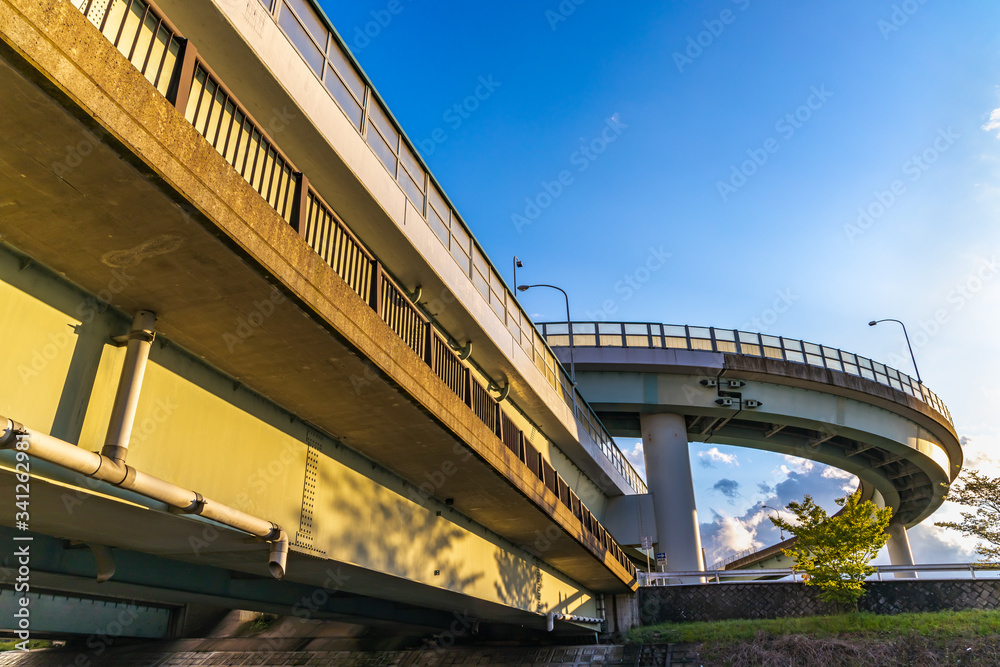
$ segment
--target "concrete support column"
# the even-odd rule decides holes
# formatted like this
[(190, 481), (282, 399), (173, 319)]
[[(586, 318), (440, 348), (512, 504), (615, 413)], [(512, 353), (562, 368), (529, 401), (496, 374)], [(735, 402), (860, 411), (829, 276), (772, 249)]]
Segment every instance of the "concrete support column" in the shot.
[[(887, 543), (887, 548), (890, 559), (891, 565), (914, 565), (914, 561), (905, 527), (899, 523), (891, 523), (887, 531), (891, 537)], [(916, 572), (897, 572), (894, 576), (898, 579), (912, 579), (917, 578)]]
[(661, 413), (640, 415), (648, 487), (652, 496), (658, 540), (656, 551), (666, 553), (668, 570), (691, 571), (704, 569), (685, 421), (682, 415)]

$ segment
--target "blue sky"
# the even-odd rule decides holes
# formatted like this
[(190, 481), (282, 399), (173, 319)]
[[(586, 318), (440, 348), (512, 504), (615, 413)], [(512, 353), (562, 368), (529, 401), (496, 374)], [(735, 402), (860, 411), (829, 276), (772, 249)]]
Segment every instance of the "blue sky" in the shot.
[[(605, 0), (478, 4), (400, 0), (322, 1), (323, 7), (496, 265), (506, 274), (513, 254), (524, 260), (523, 281), (556, 283), (569, 291), (574, 318), (664, 322), (758, 330), (840, 347), (913, 372), (898, 326), (867, 327), (869, 319), (893, 317), (907, 322), (924, 382), (947, 402), (966, 446), (967, 464), (993, 474), (1000, 472), (1000, 364), (996, 351), (1000, 304), (1000, 225), (1000, 110), (1000, 56), (1000, 4), (983, 0), (954, 3), (932, 0), (763, 3), (759, 0), (635, 3), (627, 7)], [(705, 546), (711, 561), (731, 550), (767, 543), (777, 537), (754, 503), (782, 504), (810, 490), (826, 506), (852, 482), (820, 466), (748, 449), (692, 444), (692, 458)], [(969, 544), (925, 522), (909, 535), (918, 562), (967, 561), (974, 556)], [(560, 319), (563, 306), (557, 294), (523, 294), (522, 303), (537, 321)], [(640, 270), (652, 254), (670, 257), (649, 275)], [(955, 508), (945, 506), (933, 519), (955, 516)], [(635, 441), (620, 443), (641, 462)], [(779, 316), (770, 310), (777, 299), (788, 305)]]

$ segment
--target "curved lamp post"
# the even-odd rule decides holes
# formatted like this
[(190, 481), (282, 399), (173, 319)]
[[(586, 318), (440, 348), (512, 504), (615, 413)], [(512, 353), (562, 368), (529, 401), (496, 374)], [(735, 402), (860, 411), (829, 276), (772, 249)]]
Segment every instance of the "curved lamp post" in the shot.
[[(771, 507), (761, 503), (760, 506), (761, 508), (768, 509), (775, 511), (780, 519), (780, 511), (776, 508)], [(781, 536), (781, 540), (784, 541), (783, 528), (779, 527), (780, 534)]]
[(905, 325), (900, 320), (891, 318), (884, 319), (869, 321), (869, 326), (874, 326), (881, 322), (890, 321), (899, 323), (903, 329), (908, 348), (910, 353), (913, 366), (917, 376), (918, 384), (922, 385), (922, 381), (917, 366), (911, 344), (910, 343)]
[[(536, 284), (534, 285), (521, 285), (517, 286), (517, 290), (523, 292), (536, 287), (544, 287), (553, 289), (562, 293), (564, 297), (566, 306), (567, 331), (569, 340), (570, 360), (571, 381), (574, 388), (576, 387), (573, 340), (568, 297), (567, 293), (560, 288), (552, 285), (544, 284)], [(575, 390), (574, 393), (574, 404), (575, 402)]]

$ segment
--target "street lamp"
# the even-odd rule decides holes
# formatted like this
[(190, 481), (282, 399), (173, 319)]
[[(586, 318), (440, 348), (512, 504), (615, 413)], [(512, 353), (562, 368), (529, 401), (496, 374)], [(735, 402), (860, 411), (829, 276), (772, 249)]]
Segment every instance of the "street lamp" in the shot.
[(523, 263), (517, 256), (513, 256), (513, 283), (516, 288), (517, 282), (516, 274), (517, 268), (523, 268)]
[[(567, 331), (569, 338), (570, 361), (571, 381), (574, 388), (576, 387), (573, 340), (572, 331), (572, 322), (571, 324), (568, 296), (566, 292), (560, 288), (552, 285), (542, 284), (534, 285), (521, 285), (517, 286), (517, 290), (523, 292), (536, 287), (544, 287), (554, 289), (562, 293), (564, 297), (566, 306)], [(575, 391), (574, 393), (574, 404), (575, 402)]]
[(910, 343), (905, 325), (898, 319), (887, 318), (885, 319), (870, 321), (868, 326), (874, 326), (881, 322), (890, 321), (899, 323), (903, 329), (905, 338), (907, 343), (914, 369), (917, 376), (918, 384), (922, 385), (922, 381), (917, 366), (911, 344)]
[[(776, 512), (780, 519), (780, 510), (764, 504), (760, 502), (760, 507), (766, 509), (770, 509)], [(779, 527), (780, 534), (781, 536), (781, 540), (784, 541), (783, 528)]]

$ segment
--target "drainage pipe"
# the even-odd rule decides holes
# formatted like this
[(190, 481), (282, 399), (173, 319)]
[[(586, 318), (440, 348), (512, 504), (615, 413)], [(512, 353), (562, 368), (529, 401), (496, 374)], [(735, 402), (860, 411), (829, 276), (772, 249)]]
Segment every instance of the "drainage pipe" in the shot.
[(605, 619), (563, 614), (549, 611), (546, 616), (546, 628), (548, 633), (554, 631), (554, 620), (563, 620), (571, 622), (593, 624), (603, 624)]
[(96, 452), (89, 452), (77, 446), (24, 426), (4, 416), (0, 416), (0, 449), (15, 449), (70, 470), (131, 491), (176, 508), (186, 513), (195, 514), (251, 534), (269, 542), (269, 568), (271, 575), (277, 579), (283, 578), (286, 569), (289, 541), (287, 534), (279, 525), (253, 516), (231, 507), (211, 500), (194, 491), (188, 490), (143, 472)]
[(145, 371), (155, 332), (156, 314), (147, 310), (137, 310), (134, 316), (131, 331), (126, 335), (127, 349), (120, 380), (113, 404), (110, 422), (101, 455), (123, 465), (126, 457)]

